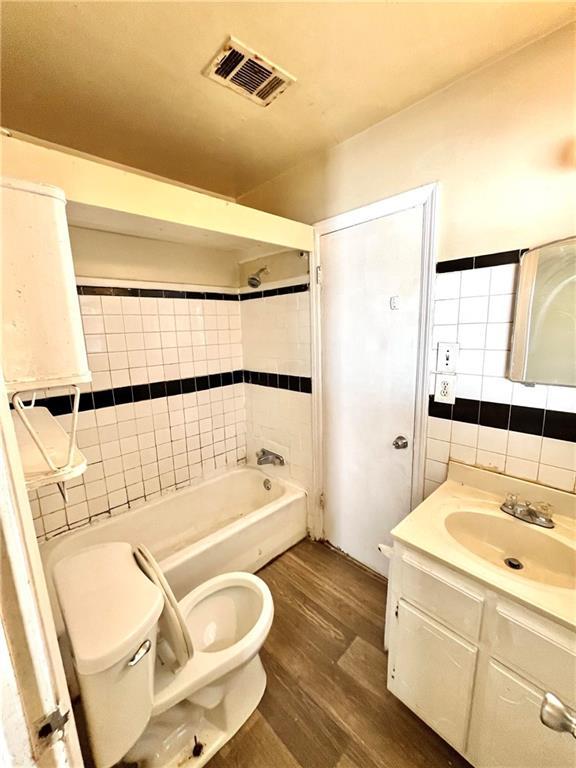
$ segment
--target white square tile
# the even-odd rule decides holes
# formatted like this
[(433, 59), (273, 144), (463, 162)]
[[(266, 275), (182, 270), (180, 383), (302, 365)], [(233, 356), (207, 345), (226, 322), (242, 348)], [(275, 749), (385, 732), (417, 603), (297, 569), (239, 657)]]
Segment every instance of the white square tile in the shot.
[(124, 329), (126, 333), (142, 333), (143, 328), (142, 325), (142, 317), (139, 315), (124, 315)]
[(486, 452), (493, 453), (506, 454), (508, 439), (508, 434), (507, 430), (494, 428), (480, 425), (478, 435), (478, 448)]
[(531, 480), (536, 480), (538, 472), (538, 463), (514, 457), (506, 457), (505, 473), (514, 477)]
[(458, 315), (459, 299), (449, 299), (445, 300), (435, 300), (434, 323), (436, 325), (451, 325), (458, 322)]
[(482, 323), (477, 323), (473, 324), (458, 325), (458, 341), (461, 350), (464, 349), (484, 349), (486, 336), (486, 324)]
[(106, 336), (103, 334), (89, 334), (85, 336), (86, 351), (91, 354), (94, 353), (106, 353), (107, 351)]
[(576, 443), (545, 437), (543, 439), (540, 461), (544, 464), (573, 471), (576, 471)]
[(119, 315), (122, 313), (122, 309), (121, 298), (116, 296), (102, 296), (101, 299), (102, 306), (102, 310), (104, 315)]
[(116, 333), (114, 334), (107, 334), (106, 338), (108, 350), (110, 352), (118, 352), (126, 350), (126, 336), (122, 333)]
[(576, 472), (568, 470), (541, 464), (539, 468), (538, 477), (538, 481), (543, 484), (566, 491), (573, 492), (576, 490)]
[(478, 375), (462, 374), (458, 374), (456, 378), (456, 397), (470, 399), (479, 400), (481, 396), (482, 384), (482, 377)]
[(453, 272), (439, 273), (436, 276), (434, 288), (434, 295), (435, 299), (447, 299), (458, 298), (460, 294), (460, 279), (461, 273), (457, 271)]
[(474, 424), (469, 424), (464, 422), (452, 421), (451, 442), (470, 447), (476, 447), (478, 439), (478, 425)]
[(555, 411), (563, 411), (571, 413), (576, 413), (576, 387), (548, 386), (547, 409)]
[(425, 478), (442, 484), (446, 479), (447, 475), (447, 464), (445, 463), (427, 459), (425, 465)]
[(457, 367), (457, 372), (465, 374), (474, 374), (481, 375), (483, 370), (484, 353), (483, 350), (477, 350), (463, 349), (458, 352)]
[(472, 465), (476, 463), (476, 448), (455, 443), (450, 443), (450, 460)]
[(86, 315), (82, 317), (83, 330), (85, 334), (100, 334), (104, 333), (104, 318), (100, 315)]
[(115, 351), (113, 352), (109, 352), (108, 355), (111, 370), (115, 370), (124, 369), (128, 367), (128, 356), (126, 351)]
[(505, 377), (507, 372), (508, 364), (508, 352), (505, 350), (486, 350), (484, 354), (484, 362), (483, 371), (484, 375), (488, 376)]
[(488, 296), (477, 296), (475, 297), (461, 298), (459, 312), (459, 324), (466, 324), (470, 323), (474, 324), (486, 322), (488, 314)]
[(512, 324), (508, 322), (509, 323), (488, 323), (486, 331), (486, 339), (485, 348), (488, 350), (507, 350), (511, 348), (511, 340)]
[(493, 267), (491, 269), (490, 294), (496, 295), (499, 294), (513, 294), (516, 290), (517, 264), (506, 264)]
[(508, 379), (497, 377), (483, 377), (482, 391), (482, 395), (481, 399), (484, 401), (497, 403), (510, 404), (512, 399), (512, 382)]
[(141, 314), (140, 303), (140, 299), (136, 296), (129, 296), (127, 297), (121, 297), (122, 312), (124, 316), (136, 316)]
[(535, 435), (510, 431), (509, 433), (507, 451), (508, 456), (524, 459), (537, 462), (540, 460), (540, 455), (542, 444), (542, 437)]
[(82, 315), (102, 315), (102, 310), (101, 297), (98, 295), (79, 295), (79, 302)]
[(427, 438), (427, 448), (426, 457), (430, 459), (446, 463), (449, 457), (450, 443), (445, 441), (438, 440), (431, 438)]
[(87, 354), (89, 367), (92, 372), (104, 371), (109, 370), (109, 361), (107, 353), (97, 353), (93, 354)]
[(492, 323), (511, 322), (513, 318), (513, 314), (515, 298), (514, 294), (507, 294), (505, 295), (494, 295), (490, 297), (488, 316), (488, 322)]
[(506, 457), (502, 454), (479, 449), (478, 448), (476, 458), (476, 465), (481, 467), (500, 472), (504, 472)]
[(424, 498), (427, 499), (429, 495), (439, 488), (440, 488), (440, 483), (437, 483), (432, 480), (424, 480)]
[(540, 385), (527, 386), (516, 382), (513, 385), (512, 403), (515, 405), (537, 408), (545, 408), (547, 397), (547, 387)]
[(124, 319), (122, 315), (105, 315), (103, 319), (104, 319), (105, 330), (107, 334), (118, 333), (124, 333)]
[(486, 296), (489, 294), (490, 280), (490, 268), (475, 269), (462, 271), (460, 297), (471, 297)]

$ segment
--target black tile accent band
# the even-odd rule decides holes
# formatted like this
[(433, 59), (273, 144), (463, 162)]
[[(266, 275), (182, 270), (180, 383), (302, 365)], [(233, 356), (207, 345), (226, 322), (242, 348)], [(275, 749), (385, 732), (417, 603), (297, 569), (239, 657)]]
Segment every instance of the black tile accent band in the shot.
[(436, 269), (436, 273), (443, 273), (496, 266), (513, 263), (519, 263), (521, 255), (528, 249), (522, 249), (514, 250), (452, 260), (437, 262)]
[(309, 290), (309, 282), (277, 288), (240, 294), (232, 293), (205, 291), (207, 292), (160, 289), (102, 286), (95, 286), (77, 285), (77, 294), (82, 295), (92, 295), (134, 297), (144, 297), (211, 300), (238, 301), (304, 292)]
[(466, 399), (456, 398), (454, 405), (434, 402), (434, 396), (430, 394), (428, 410), (429, 416), (485, 426), (558, 439), (576, 443), (576, 414), (521, 406)]
[[(266, 387), (277, 388), (303, 393), (312, 393), (311, 378), (297, 376), (241, 370), (229, 372), (129, 386), (120, 387), (92, 392), (81, 392), (79, 410), (84, 411), (98, 409), (130, 403), (193, 392), (198, 392), (244, 382)], [(63, 395), (35, 400), (38, 407), (46, 407), (55, 416), (70, 414), (72, 410), (72, 395)]]

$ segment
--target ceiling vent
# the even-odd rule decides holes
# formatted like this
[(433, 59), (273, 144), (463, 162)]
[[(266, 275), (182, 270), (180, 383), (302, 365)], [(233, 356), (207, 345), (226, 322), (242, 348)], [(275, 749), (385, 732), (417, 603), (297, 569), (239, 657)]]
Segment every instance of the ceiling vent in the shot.
[(206, 77), (227, 87), (248, 98), (261, 106), (267, 106), (282, 93), (294, 82), (295, 78), (231, 36), (214, 57), (203, 73)]

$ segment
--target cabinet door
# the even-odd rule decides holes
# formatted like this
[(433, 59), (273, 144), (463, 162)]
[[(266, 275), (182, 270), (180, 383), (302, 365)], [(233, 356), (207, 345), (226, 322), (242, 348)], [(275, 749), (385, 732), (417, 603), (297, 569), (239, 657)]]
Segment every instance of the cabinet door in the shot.
[(400, 599), (391, 640), (391, 662), (389, 666), (388, 689), (438, 733), (461, 752), (465, 750), (477, 649), (412, 606)]
[(539, 714), (544, 692), (516, 675), (491, 659), (488, 666), (484, 697), (473, 726), (471, 740), (471, 758), (479, 768), (569, 768), (576, 766), (576, 741), (570, 734), (556, 732), (541, 724)]

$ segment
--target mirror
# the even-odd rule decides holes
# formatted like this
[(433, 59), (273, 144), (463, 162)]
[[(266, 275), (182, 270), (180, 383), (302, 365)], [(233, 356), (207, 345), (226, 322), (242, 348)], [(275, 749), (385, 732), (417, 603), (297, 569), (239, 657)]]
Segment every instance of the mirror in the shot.
[(576, 236), (534, 248), (523, 255), (521, 261), (515, 315), (509, 378), (515, 381), (532, 384), (548, 384), (576, 386)]

